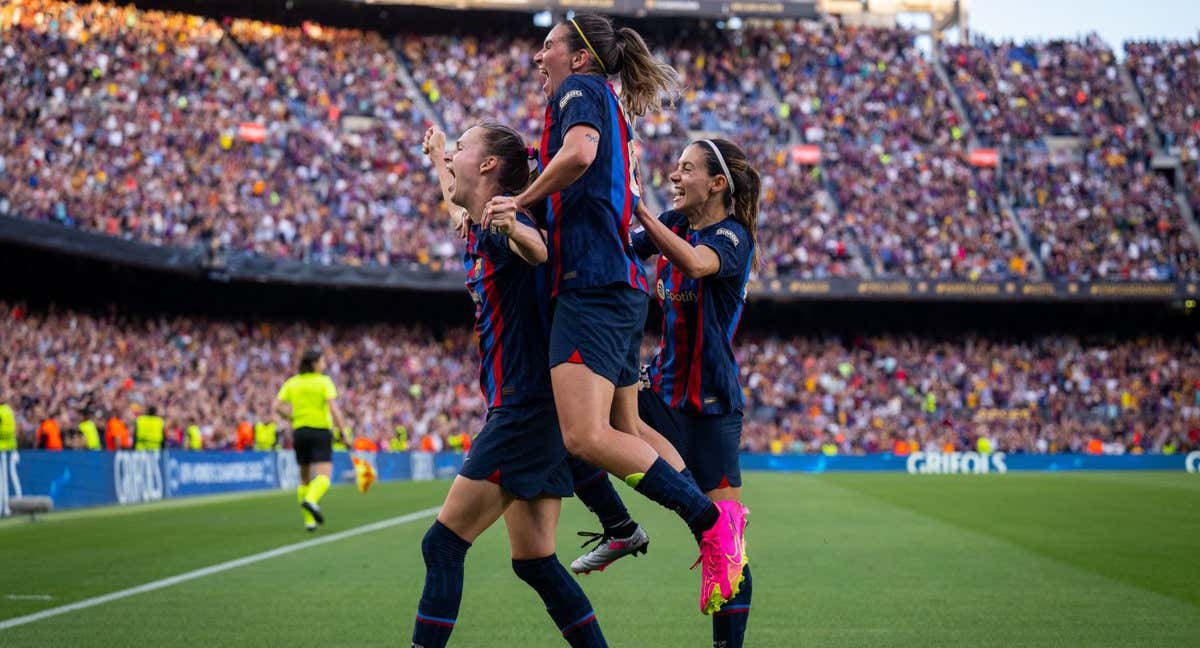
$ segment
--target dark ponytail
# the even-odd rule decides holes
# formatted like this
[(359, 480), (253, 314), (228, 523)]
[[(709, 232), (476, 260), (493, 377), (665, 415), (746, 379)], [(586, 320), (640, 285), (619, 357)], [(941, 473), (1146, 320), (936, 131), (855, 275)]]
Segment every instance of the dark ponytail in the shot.
[(499, 160), (499, 185), (503, 194), (514, 195), (521, 193), (536, 177), (536, 167), (532, 170), (528, 161), (536, 159), (536, 151), (526, 146), (524, 138), (515, 130), (508, 126), (495, 122), (481, 122), (475, 126), (483, 130), (483, 144), (487, 155), (495, 155)]
[(621, 102), (631, 115), (638, 116), (660, 109), (664, 100), (671, 106), (680, 93), (680, 81), (678, 72), (670, 66), (655, 59), (644, 40), (635, 30), (625, 27), (615, 29), (608, 18), (592, 14), (581, 14), (566, 23), (568, 34), (568, 46), (572, 51), (581, 49), (590, 52), (596, 61), (593, 71), (606, 75), (618, 74), (621, 82)]
[[(745, 152), (735, 144), (725, 139), (711, 139), (710, 141), (717, 147), (733, 180), (732, 191), (726, 191), (722, 197), (724, 207), (731, 213), (733, 218), (747, 229), (754, 247), (752, 262), (754, 268), (758, 268), (759, 250), (757, 239), (757, 223), (759, 212), (759, 200), (761, 188), (761, 176), (750, 164)], [(706, 169), (710, 176), (725, 176), (725, 171), (712, 148), (702, 141), (695, 143), (705, 156)]]
[(306, 349), (303, 353), (299, 362), (298, 373), (303, 374), (316, 372), (316, 365), (322, 356), (322, 350), (320, 346), (314, 345)]

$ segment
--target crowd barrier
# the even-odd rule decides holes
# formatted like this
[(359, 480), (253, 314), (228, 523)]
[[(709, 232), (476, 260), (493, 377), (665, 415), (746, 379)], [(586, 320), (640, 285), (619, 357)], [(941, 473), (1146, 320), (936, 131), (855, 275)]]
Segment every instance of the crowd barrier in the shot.
[(741, 466), (743, 470), (755, 470), (818, 473), (843, 471), (850, 472), (906, 472), (910, 474), (1002, 474), (1013, 471), (1049, 472), (1091, 470), (1095, 471), (1152, 470), (1200, 472), (1200, 451), (1188, 454), (1152, 455), (1017, 454), (999, 452), (984, 454), (974, 452), (932, 453), (918, 452), (903, 456), (887, 453), (859, 456), (833, 456), (790, 454), (780, 455), (748, 453), (742, 455)]
[[(9, 502), (12, 497), (43, 495), (51, 497), (55, 510), (116, 504), (133, 504), (174, 498), (263, 489), (293, 490), (300, 480), (294, 455), (291, 451), (265, 452), (82, 452), (16, 451), (0, 453), (0, 517), (10, 515)], [(1200, 473), (1200, 450), (1191, 454), (1119, 456), (1059, 454), (1055, 455), (952, 453), (916, 453), (906, 456), (884, 454), (853, 456), (742, 454), (742, 469), (750, 470), (816, 473), (833, 472), (906, 472), (912, 474), (1003, 474), (1015, 471), (1156, 470)], [(460, 469), (464, 455), (453, 453), (363, 453), (358, 455), (374, 465), (380, 481), (447, 479)], [(349, 453), (334, 453), (334, 482), (353, 482), (354, 472)]]
[[(293, 452), (193, 452), (168, 450), (161, 452), (14, 451), (0, 453), (0, 517), (10, 515), (9, 500), (14, 497), (45, 495), (52, 499), (55, 510), (116, 504), (131, 504), (183, 497), (265, 489), (293, 490), (299, 484), (299, 471)], [(453, 453), (361, 453), (361, 457), (374, 464), (379, 480), (426, 480), (451, 477), (461, 468), (462, 455)], [(334, 483), (354, 482), (354, 473), (350, 454), (339, 452), (334, 455)]]

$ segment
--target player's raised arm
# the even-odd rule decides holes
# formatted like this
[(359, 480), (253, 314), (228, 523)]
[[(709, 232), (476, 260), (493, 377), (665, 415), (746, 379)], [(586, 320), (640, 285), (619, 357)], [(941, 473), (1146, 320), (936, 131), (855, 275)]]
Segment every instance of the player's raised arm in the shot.
[(451, 226), (461, 234), (464, 234), (465, 209), (455, 204), (452, 200), (454, 177), (449, 167), (449, 157), (446, 151), (446, 134), (436, 126), (430, 126), (425, 132), (422, 149), (432, 162), (442, 196), (450, 217)]
[(523, 209), (528, 208), (556, 192), (560, 192), (582, 177), (595, 160), (600, 139), (599, 131), (589, 125), (577, 125), (568, 130), (564, 138), (562, 147), (550, 161), (537, 179), (524, 191), (516, 197), (516, 204)]
[(643, 203), (640, 203), (636, 213), (639, 221), (645, 227), (645, 232), (651, 243), (685, 275), (691, 278), (698, 278), (714, 274), (720, 270), (720, 259), (712, 249), (705, 245), (693, 245), (685, 239), (677, 235), (664, 223), (649, 212)]

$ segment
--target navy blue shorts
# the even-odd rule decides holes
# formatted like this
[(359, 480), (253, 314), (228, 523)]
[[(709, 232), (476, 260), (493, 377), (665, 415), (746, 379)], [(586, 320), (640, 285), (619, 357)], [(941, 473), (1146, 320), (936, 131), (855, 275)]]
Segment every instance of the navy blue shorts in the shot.
[(573, 481), (553, 402), (547, 401), (541, 403), (494, 407), (489, 411), (483, 428), (474, 439), (459, 474), (468, 479), (492, 481), (519, 499), (529, 500), (544, 496), (567, 497), (573, 494)]
[(706, 492), (725, 487), (740, 487), (742, 483), (739, 456), (743, 416), (741, 412), (719, 415), (703, 415), (690, 413), (668, 406), (657, 393), (649, 389), (641, 389), (638, 395), (639, 414), (641, 419), (671, 442), (680, 454), (701, 491)]
[(560, 293), (555, 301), (549, 344), (549, 366), (552, 368), (564, 363), (582, 364), (619, 388), (635, 384), (639, 381), (640, 346), (648, 308), (648, 295), (632, 287), (615, 285), (606, 287), (578, 289)]

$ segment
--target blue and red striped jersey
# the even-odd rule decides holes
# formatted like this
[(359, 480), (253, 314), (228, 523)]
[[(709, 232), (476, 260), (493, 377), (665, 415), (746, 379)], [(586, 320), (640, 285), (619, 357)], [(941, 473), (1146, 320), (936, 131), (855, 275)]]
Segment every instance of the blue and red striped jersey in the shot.
[[(669, 210), (658, 219), (679, 236), (695, 246), (703, 245), (713, 249), (721, 260), (718, 273), (697, 279), (688, 278), (664, 256), (660, 256), (657, 267), (656, 293), (664, 314), (659, 351), (648, 368), (651, 387), (669, 406), (703, 414), (725, 414), (743, 409), (743, 397), (739, 382), (739, 370), (732, 343), (743, 312), (754, 244), (746, 228), (734, 219), (729, 218), (700, 230), (691, 230), (685, 215)], [(659, 252), (644, 230), (633, 233), (633, 243), (639, 257), (646, 258)]]
[(547, 106), (539, 161), (544, 169), (562, 147), (565, 135), (572, 127), (583, 124), (596, 129), (601, 134), (596, 157), (582, 177), (562, 191), (551, 195), (546, 202), (551, 298), (565, 290), (614, 285), (625, 285), (649, 292), (644, 271), (630, 244), (630, 225), (639, 200), (639, 192), (636, 182), (632, 131), (612, 87), (597, 75), (576, 74), (566, 78)]
[[(546, 294), (545, 265), (532, 266), (510, 249), (507, 237), (500, 233), (471, 224), (463, 259), (467, 275), (466, 286), (475, 304), (475, 330), (479, 338), (480, 358), (480, 387), (489, 407), (516, 405), (549, 400), (552, 396), (548, 366), (548, 301)], [(528, 226), (534, 226), (527, 216), (520, 214), (517, 219)]]

